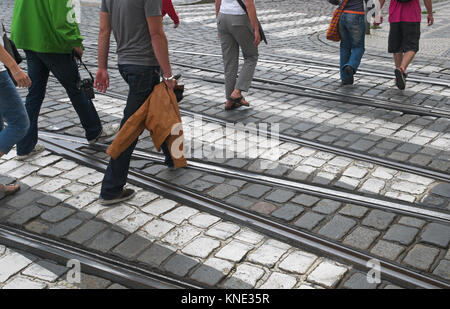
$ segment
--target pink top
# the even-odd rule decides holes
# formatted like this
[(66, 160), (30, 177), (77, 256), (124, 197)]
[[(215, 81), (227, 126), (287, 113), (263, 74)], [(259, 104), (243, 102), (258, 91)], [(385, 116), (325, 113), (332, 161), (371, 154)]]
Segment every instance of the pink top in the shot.
[(389, 23), (406, 22), (421, 22), (421, 9), (419, 0), (413, 0), (409, 2), (405, 3), (400, 3), (396, 0), (391, 0), (389, 10)]

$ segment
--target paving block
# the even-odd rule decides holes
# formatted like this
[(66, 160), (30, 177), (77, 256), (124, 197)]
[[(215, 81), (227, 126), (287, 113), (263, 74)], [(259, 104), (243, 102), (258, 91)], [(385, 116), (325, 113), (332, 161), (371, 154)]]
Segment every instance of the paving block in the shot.
[(109, 229), (96, 236), (90, 244), (88, 244), (88, 247), (92, 249), (104, 252), (107, 252), (125, 239), (124, 235), (115, 231)]
[(240, 240), (247, 243), (255, 245), (261, 242), (264, 238), (264, 236), (260, 234), (253, 232), (254, 231), (244, 229), (234, 237), (235, 239)]
[(155, 216), (158, 216), (169, 211), (177, 205), (177, 202), (166, 199), (159, 199), (161, 200), (156, 200), (152, 202), (148, 205), (142, 209), (143, 212), (151, 214)]
[(107, 210), (101, 214), (100, 218), (106, 221), (107, 222), (114, 224), (125, 218), (134, 212), (134, 209), (128, 206), (124, 205), (121, 205)]
[(405, 225), (413, 227), (420, 228), (425, 224), (425, 221), (420, 219), (409, 217), (402, 217), (399, 221), (399, 223)]
[(198, 210), (185, 206), (180, 206), (166, 214), (161, 218), (163, 219), (172, 222), (176, 224), (180, 224), (185, 220), (189, 219), (192, 216), (198, 213)]
[(159, 266), (170, 256), (175, 252), (176, 252), (176, 248), (171, 247), (166, 245), (164, 245), (157, 243), (155, 243), (152, 245), (147, 249), (138, 257), (138, 261), (148, 264), (152, 266)]
[(287, 256), (279, 265), (279, 268), (286, 271), (298, 274), (303, 274), (307, 273), (310, 268), (317, 259), (318, 257), (309, 253), (301, 251), (294, 251)]
[(32, 256), (24, 254), (17, 252), (11, 252), (4, 255), (0, 258), (0, 283), (6, 282), (9, 278), (17, 273), (32, 263), (36, 258)]
[(201, 237), (194, 240), (185, 247), (182, 250), (182, 252), (188, 255), (197, 257), (202, 258), (206, 258), (209, 254), (220, 246), (220, 241), (218, 241), (212, 238), (205, 237)]
[(191, 269), (195, 267), (199, 263), (198, 260), (194, 259), (194, 258), (178, 254), (176, 254), (167, 261), (164, 266), (164, 269), (178, 276), (182, 277), (186, 276)]
[(367, 213), (368, 209), (364, 207), (356, 205), (350, 204), (345, 206), (339, 211), (340, 214), (357, 218), (361, 218)]
[(266, 200), (278, 203), (284, 203), (291, 199), (294, 195), (295, 197), (295, 193), (290, 191), (285, 190), (277, 189), (264, 198), (266, 199)]
[(46, 234), (51, 235), (57, 237), (61, 237), (65, 235), (79, 226), (83, 223), (83, 221), (79, 219), (75, 218), (69, 218), (65, 220), (56, 225), (50, 229), (46, 231)]
[(141, 236), (136, 234), (131, 234), (128, 238), (117, 246), (113, 251), (113, 253), (117, 254), (123, 257), (130, 259), (136, 256), (141, 252), (152, 244), (152, 241)]
[(286, 274), (275, 272), (273, 272), (267, 280), (260, 288), (263, 289), (290, 289), (294, 287), (296, 285), (297, 281), (295, 277)]
[(81, 281), (79, 287), (81, 289), (105, 289), (109, 286), (111, 285), (111, 281), (98, 277), (82, 273), (81, 276)]
[(217, 224), (212, 227), (205, 233), (206, 235), (221, 239), (222, 240), (228, 239), (228, 238), (233, 236), (235, 234), (240, 230), (239, 226), (234, 224), (225, 222), (222, 222)]
[(378, 285), (377, 283), (369, 283), (367, 279), (367, 275), (360, 273), (355, 273), (345, 282), (343, 287), (349, 289), (376, 289)]
[(214, 216), (210, 215), (206, 213), (201, 213), (195, 216), (191, 217), (190, 217), (189, 221), (191, 224), (200, 228), (207, 228), (211, 226), (213, 224), (221, 220), (219, 219), (221, 218)]
[(54, 282), (65, 273), (68, 269), (65, 267), (61, 266), (49, 261), (42, 260), (32, 264), (26, 269), (21, 273), (24, 275), (35, 278), (50, 282)]
[(396, 260), (399, 255), (403, 252), (405, 248), (396, 244), (389, 242), (381, 240), (379, 241), (378, 241), (376, 245), (372, 248), (371, 253), (391, 260)]
[(248, 261), (257, 264), (261, 264), (265, 266), (270, 268), (274, 266), (280, 259), (287, 250), (265, 243), (260, 247), (248, 256)]
[(164, 237), (163, 240), (164, 241), (174, 246), (178, 247), (182, 247), (192, 240), (195, 237), (201, 233), (202, 232), (198, 229), (190, 225), (184, 225), (175, 228)]
[(320, 198), (304, 194), (302, 194), (297, 196), (291, 201), (297, 204), (299, 204), (303, 206), (310, 207), (312, 206), (319, 201), (320, 201)]
[(234, 193), (238, 191), (238, 189), (234, 186), (233, 186), (226, 184), (220, 184), (210, 191), (207, 193), (212, 197), (220, 200), (224, 199)]
[(106, 228), (106, 224), (100, 222), (92, 221), (88, 221), (75, 231), (68, 235), (67, 238), (68, 240), (81, 244), (85, 242), (93, 237), (104, 229)]
[(325, 218), (325, 216), (312, 212), (308, 212), (300, 217), (294, 224), (295, 226), (306, 229), (311, 230)]
[(446, 260), (442, 260), (432, 273), (443, 278), (447, 280), (450, 280), (450, 261)]
[(320, 234), (332, 239), (340, 239), (349, 232), (349, 231), (352, 227), (356, 225), (356, 221), (339, 215), (337, 215), (332, 218), (332, 220), (327, 223), (319, 230), (319, 234)]
[(288, 221), (292, 220), (299, 215), (304, 211), (304, 207), (298, 206), (294, 204), (287, 204), (276, 210), (277, 211), (272, 212), (272, 216)]
[(75, 213), (75, 210), (67, 207), (61, 206), (56, 206), (47, 211), (42, 214), (41, 213), (41, 218), (46, 221), (53, 223), (59, 222), (60, 221), (68, 217), (74, 213)]
[(355, 230), (344, 239), (344, 244), (349, 245), (356, 248), (364, 250), (369, 248), (371, 245), (380, 234), (380, 232), (365, 228), (366, 227), (357, 227)]
[(244, 257), (253, 247), (252, 245), (247, 244), (240, 241), (234, 240), (229, 243), (218, 252), (215, 255), (216, 257), (227, 260), (235, 262), (237, 262), (241, 261)]
[(338, 283), (348, 270), (346, 267), (340, 266), (330, 261), (324, 261), (317, 266), (314, 271), (309, 274), (307, 278), (308, 281), (314, 283), (324, 286), (328, 288), (333, 288)]
[(439, 249), (423, 245), (417, 244), (409, 251), (407, 255), (404, 259), (403, 262), (409, 265), (422, 270), (427, 271), (431, 266), (439, 254)]
[(266, 202), (259, 202), (255, 204), (250, 208), (250, 209), (256, 212), (268, 215), (269, 214), (276, 210), (278, 208), (274, 205)]
[(195, 270), (191, 276), (191, 278), (197, 281), (205, 284), (212, 287), (219, 283), (221, 280), (229, 274), (234, 265), (227, 261), (215, 258), (210, 258), (204, 262), (200, 267)]
[(235, 273), (224, 283), (224, 288), (233, 289), (247, 289), (254, 288), (257, 282), (264, 274), (264, 270), (260, 267), (253, 265), (246, 264), (242, 264), (237, 267)]
[(320, 201), (311, 209), (314, 211), (318, 213), (325, 214), (331, 214), (335, 212), (342, 204), (339, 202), (327, 199), (324, 199)]
[(247, 195), (255, 198), (259, 198), (261, 197), (268, 192), (272, 190), (272, 188), (271, 187), (258, 184), (252, 184), (242, 191), (241, 190), (241, 194)]
[(391, 223), (394, 219), (396, 215), (394, 214), (378, 210), (372, 210), (369, 214), (363, 221), (362, 224), (368, 226), (373, 227), (377, 229), (382, 230), (386, 229)]
[(156, 219), (150, 222), (143, 227), (143, 229), (150, 237), (155, 238), (160, 238), (167, 234), (167, 233), (175, 227), (175, 225), (171, 223), (162, 220)]
[(434, 223), (430, 223), (432, 224), (427, 225), (422, 235), (421, 236), (421, 242), (423, 242), (435, 245), (442, 247), (447, 248), (450, 240), (450, 226), (441, 224)]
[(384, 239), (396, 242), (398, 242), (404, 245), (408, 245), (412, 243), (419, 231), (418, 229), (401, 225), (396, 224), (392, 226), (391, 226), (383, 238)]
[(44, 210), (35, 205), (30, 205), (32, 206), (25, 207), (14, 213), (9, 217), (7, 221), (10, 223), (15, 224), (22, 225), (34, 218), (38, 217), (43, 211)]
[(23, 277), (16, 277), (2, 287), (2, 289), (21, 289), (21, 290), (25, 289), (29, 290), (34, 289), (42, 289), (46, 288), (47, 284), (43, 282), (35, 281), (33, 281), (27, 278)]

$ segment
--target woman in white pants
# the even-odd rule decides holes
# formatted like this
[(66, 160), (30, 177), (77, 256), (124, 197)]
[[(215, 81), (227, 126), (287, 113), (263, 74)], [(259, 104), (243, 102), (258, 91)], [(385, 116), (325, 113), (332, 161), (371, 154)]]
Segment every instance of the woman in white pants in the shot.
[[(221, 43), (225, 74), (225, 86), (226, 98), (225, 109), (229, 110), (237, 108), (241, 106), (249, 106), (249, 104), (242, 95), (242, 91), (247, 92), (250, 86), (258, 59), (258, 46), (261, 40), (254, 1), (255, 0), (243, 0), (247, 9), (248, 16), (237, 0), (215, 0), (218, 31)], [(240, 47), (244, 58), (244, 63), (238, 78), (239, 52)]]

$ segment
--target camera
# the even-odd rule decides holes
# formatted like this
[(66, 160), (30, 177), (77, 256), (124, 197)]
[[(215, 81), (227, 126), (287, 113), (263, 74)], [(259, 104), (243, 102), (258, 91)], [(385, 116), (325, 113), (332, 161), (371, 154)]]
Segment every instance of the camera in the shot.
[(91, 100), (95, 98), (94, 86), (94, 82), (93, 79), (89, 78), (85, 78), (87, 79), (83, 79), (78, 82), (78, 87), (80, 90), (84, 90), (85, 93), (88, 99)]

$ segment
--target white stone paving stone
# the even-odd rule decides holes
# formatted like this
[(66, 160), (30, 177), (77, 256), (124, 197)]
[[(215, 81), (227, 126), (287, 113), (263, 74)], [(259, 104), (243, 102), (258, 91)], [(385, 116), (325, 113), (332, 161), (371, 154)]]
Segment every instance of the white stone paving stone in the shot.
[(286, 271), (291, 272), (298, 274), (303, 274), (307, 273), (310, 268), (318, 258), (317, 256), (301, 251), (294, 251), (287, 256), (279, 265), (279, 268)]
[(420, 185), (418, 184), (405, 181), (397, 181), (392, 184), (391, 188), (395, 190), (412, 194), (420, 194), (424, 193), (427, 188), (426, 186)]
[(279, 261), (281, 257), (287, 250), (288, 249), (283, 249), (276, 247), (276, 246), (265, 243), (260, 247), (249, 255), (248, 258), (249, 261), (256, 264), (261, 264), (268, 267), (272, 267)]
[(393, 178), (396, 173), (396, 171), (391, 169), (389, 169), (382, 167), (377, 167), (375, 171), (371, 174), (375, 177), (384, 179), (388, 180)]
[(75, 196), (66, 201), (67, 204), (76, 208), (80, 209), (92, 203), (97, 200), (98, 200), (98, 195), (95, 194), (90, 192), (85, 192), (78, 194)]
[(224, 287), (234, 289), (246, 289), (255, 287), (257, 282), (264, 274), (264, 270), (256, 265), (243, 264), (239, 265), (233, 275), (225, 282)]
[(136, 212), (130, 215), (119, 222), (115, 225), (125, 230), (130, 233), (133, 233), (150, 221), (153, 220), (154, 217), (150, 215), (140, 212), (141, 211), (136, 211)]
[(203, 237), (199, 237), (194, 240), (182, 249), (182, 252), (188, 255), (189, 255), (202, 258), (206, 258), (213, 250), (217, 249), (221, 245), (220, 241), (216, 240), (212, 238)]
[(155, 219), (150, 222), (143, 227), (144, 230), (150, 237), (155, 238), (160, 238), (166, 234), (175, 227), (175, 225), (171, 223), (157, 219)]
[(247, 229), (244, 229), (236, 235), (234, 237), (235, 239), (240, 240), (247, 243), (255, 245), (261, 242), (264, 238), (264, 236), (262, 235)]
[(295, 277), (288, 275), (276, 272), (273, 272), (264, 284), (259, 287), (262, 289), (290, 289), (294, 287), (296, 285), (297, 281)]
[(182, 207), (178, 207), (163, 216), (162, 215), (162, 219), (178, 224), (180, 224), (185, 220), (198, 213), (198, 210), (185, 206), (180, 206)]
[(232, 241), (215, 254), (216, 257), (235, 262), (237, 262), (241, 261), (244, 257), (253, 247), (252, 245), (247, 244), (240, 241)]
[(220, 221), (220, 218), (206, 213), (201, 213), (199, 214), (194, 216), (188, 219), (191, 224), (200, 228), (207, 228), (219, 221)]
[(153, 215), (158, 216), (166, 212), (167, 212), (176, 206), (178, 204), (174, 201), (173, 201), (166, 199), (161, 199), (152, 202), (143, 208), (141, 210), (145, 212)]
[(2, 289), (43, 289), (48, 285), (44, 282), (34, 281), (24, 277), (16, 277), (3, 286)]
[(67, 268), (53, 263), (48, 261), (38, 261), (40, 262), (34, 263), (25, 269), (22, 274), (30, 277), (37, 278), (44, 281), (53, 282), (62, 275), (66, 272)]
[(206, 235), (218, 238), (224, 240), (232, 236), (240, 230), (240, 228), (238, 225), (231, 223), (221, 222), (217, 224), (216, 224), (205, 233)]
[(345, 274), (349, 270), (345, 267), (339, 266), (332, 262), (327, 260), (321, 263), (308, 275), (307, 280), (314, 283), (330, 288), (334, 287), (338, 282)]
[(35, 258), (16, 252), (12, 251), (12, 252), (7, 253), (0, 258), (0, 283), (2, 283), (9, 279), (12, 276), (26, 267), (33, 262)]
[(177, 227), (166, 235), (163, 239), (163, 241), (177, 247), (182, 247), (190, 241), (195, 237), (201, 233), (201, 231), (197, 228), (193, 226), (189, 225), (186, 225), (188, 224)]
[(361, 179), (362, 178), (367, 174), (367, 170), (363, 168), (360, 168), (356, 166), (351, 166), (351, 167), (345, 170), (343, 174), (345, 176)]
[(114, 224), (123, 219), (129, 215), (134, 212), (134, 209), (128, 206), (124, 205), (121, 205), (107, 210), (100, 215), (100, 218), (106, 221), (107, 222), (112, 223)]

